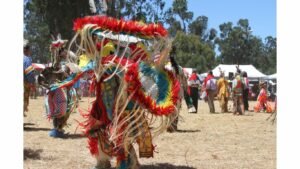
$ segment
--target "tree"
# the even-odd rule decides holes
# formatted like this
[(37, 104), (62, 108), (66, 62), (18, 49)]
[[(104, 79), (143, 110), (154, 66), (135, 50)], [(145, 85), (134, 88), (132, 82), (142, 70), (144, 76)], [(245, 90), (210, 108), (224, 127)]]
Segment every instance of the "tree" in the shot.
[(31, 0), (36, 2), (36, 4), (39, 9), (39, 14), (44, 17), (47, 23), (52, 34), (56, 35), (59, 33), (61, 34), (63, 38), (67, 39), (71, 39), (73, 37), (74, 33), (75, 32), (71, 31), (73, 27), (73, 20), (79, 17), (82, 17), (91, 13), (89, 9), (88, 2), (85, 0), (53, 0), (49, 1), (37, 0)]
[(107, 15), (113, 17), (118, 18), (120, 19), (123, 15), (122, 10), (125, 6), (126, 5), (125, 2), (126, 4), (125, 0), (108, 0), (106, 1), (107, 3), (108, 8), (106, 16)]
[(169, 25), (168, 30), (170, 38), (171, 37), (175, 37), (177, 33), (177, 31), (182, 31), (181, 25), (179, 21), (177, 21), (172, 10), (172, 8), (169, 8), (164, 14), (164, 18), (165, 22)]
[(122, 16), (125, 18), (146, 22), (159, 22), (163, 23), (164, 12), (165, 2), (164, 2), (161, 0), (128, 0), (124, 2), (124, 7), (122, 10)]
[(219, 26), (220, 32), (221, 30), (220, 37), (222, 39), (224, 39), (228, 37), (233, 28), (232, 27), (233, 23), (232, 25), (232, 22), (226, 22), (228, 23), (224, 23)]
[(176, 48), (176, 59), (181, 66), (185, 67), (189, 67), (196, 68), (198, 72), (204, 72), (208, 70), (213, 68), (215, 65), (215, 53), (210, 47), (210, 46), (200, 41), (199, 37), (195, 35), (191, 34), (186, 34), (180, 31), (178, 31), (175, 38), (173, 43)]
[(164, 12), (165, 2), (161, 0), (154, 0), (154, 2), (150, 1), (150, 4), (153, 4), (151, 5), (150, 6), (151, 9), (147, 15), (149, 16), (149, 21), (152, 22), (159, 23), (157, 22), (164, 23), (164, 16), (165, 10)]
[(44, 18), (45, 17), (40, 17), (40, 16), (36, 11), (38, 11), (37, 6), (33, 5), (30, 3), (25, 3), (24, 6), (24, 38), (28, 40), (29, 40), (31, 46), (33, 63), (34, 62), (46, 63), (50, 58), (49, 50), (50, 38), (50, 32), (47, 24)]
[(209, 32), (209, 36), (208, 40), (214, 40), (217, 36), (217, 30), (213, 28), (211, 28)]
[(217, 37), (217, 30), (213, 28), (212, 27), (209, 31), (209, 34), (207, 36), (206, 42), (214, 51), (215, 49), (215, 41)]
[[(261, 38), (252, 35), (251, 28), (248, 19), (240, 19), (234, 26), (232, 22), (223, 23), (219, 26), (220, 34), (213, 28), (208, 29), (208, 17), (203, 15), (197, 17), (193, 20), (193, 13), (187, 10), (187, 0), (174, 0), (171, 7), (165, 11), (165, 2), (162, 0), (107, 0), (107, 8), (106, 15), (114, 17), (135, 20), (146, 22), (156, 22), (166, 23), (170, 37), (175, 38), (174, 43), (179, 48), (178, 57), (179, 63), (183, 66), (195, 67), (202, 72), (212, 68), (218, 63), (233, 64), (252, 64), (264, 73), (272, 73), (276, 72), (276, 38), (268, 37), (263, 42)], [(74, 32), (72, 31), (73, 19), (91, 14), (87, 0), (53, 0), (49, 1), (39, 0), (26, 0), (24, 3), (24, 36), (31, 42), (33, 49), (33, 60), (43, 62), (49, 61), (49, 45), (51, 41), (51, 35), (56, 36), (59, 32), (64, 39), (72, 39)], [(214, 47), (217, 46), (220, 54), (216, 59), (215, 57)]]
[(188, 23), (192, 20), (193, 16), (193, 12), (188, 11), (187, 4), (187, 0), (174, 0), (172, 6), (172, 11), (175, 15), (176, 13), (180, 18), (182, 22), (183, 30), (185, 33), (186, 31), (186, 23)]
[(220, 56), (225, 63), (230, 64), (246, 64), (251, 63), (251, 57), (256, 57), (257, 53), (254, 52), (260, 52), (260, 47), (261, 43), (259, 39), (258, 39), (252, 35), (251, 34), (251, 28), (249, 27), (248, 20), (246, 19), (240, 19), (237, 26), (232, 27), (232, 23), (230, 22), (222, 24), (219, 26), (221, 33), (220, 32), (220, 37), (216, 39), (216, 43), (218, 44), (221, 54)]
[(277, 58), (276, 60), (277, 50), (277, 39), (271, 36), (269, 36), (265, 38), (264, 49), (264, 55), (267, 59), (268, 63), (269, 64), (264, 66), (267, 66), (263, 68), (265, 68), (264, 71), (267, 74), (273, 74), (277, 72), (276, 68)]
[(51, 40), (51, 35), (57, 36), (58, 33), (60, 33), (64, 39), (71, 39), (74, 33), (72, 30), (73, 24), (73, 20), (78, 17), (86, 15), (90, 13), (87, 1), (83, 0), (79, 0), (75, 1), (71, 0), (53, 0), (49, 1), (39, 0), (29, 0), (24, 2), (24, 35), (31, 43), (33, 52), (32, 57), (34, 62), (39, 61), (44, 63), (49, 60), (49, 47)]
[(219, 47), (220, 55), (217, 61), (227, 64), (252, 64), (261, 71), (267, 74), (276, 72), (276, 38), (268, 37), (265, 39), (266, 43), (263, 43), (262, 39), (256, 36), (252, 35), (251, 28), (247, 19), (241, 19), (237, 22), (237, 26), (233, 26), (231, 22), (224, 23), (219, 26), (221, 32), (219, 37), (216, 38), (215, 42)]
[(207, 29), (208, 21), (208, 17), (204, 16), (198, 16), (195, 20), (190, 23), (188, 27), (189, 27), (189, 32), (193, 34), (197, 35), (201, 38), (204, 37), (205, 32)]

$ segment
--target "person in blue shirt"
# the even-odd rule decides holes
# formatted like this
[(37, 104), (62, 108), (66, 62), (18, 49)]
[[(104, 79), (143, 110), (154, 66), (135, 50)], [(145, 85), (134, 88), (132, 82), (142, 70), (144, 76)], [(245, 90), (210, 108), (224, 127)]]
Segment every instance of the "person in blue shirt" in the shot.
[(27, 40), (25, 40), (24, 43), (23, 48), (23, 52), (24, 56), (23, 57), (23, 64), (24, 82), (24, 105), (23, 110), (24, 116), (26, 116), (25, 112), (28, 112), (29, 99), (31, 86), (33, 86), (35, 82), (34, 73), (34, 69), (32, 65), (31, 52), (30, 46)]

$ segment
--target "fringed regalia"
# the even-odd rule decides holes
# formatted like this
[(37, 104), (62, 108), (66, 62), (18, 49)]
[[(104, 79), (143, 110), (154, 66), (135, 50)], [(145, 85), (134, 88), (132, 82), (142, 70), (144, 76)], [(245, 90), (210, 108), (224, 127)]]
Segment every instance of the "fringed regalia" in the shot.
[(173, 73), (164, 68), (171, 46), (171, 42), (167, 38), (167, 31), (159, 24), (145, 24), (140, 22), (120, 20), (104, 16), (87, 16), (87, 17), (76, 19), (73, 28), (76, 32), (70, 46), (76, 44), (79, 48), (76, 54), (79, 55), (85, 53), (90, 60), (86, 66), (80, 72), (73, 74), (69, 78), (62, 82), (52, 86), (51, 90), (55, 90), (62, 87), (73, 85), (85, 72), (94, 71), (94, 87), (96, 94), (96, 98), (87, 113), (81, 112), (86, 121), (79, 124), (84, 128), (85, 134), (88, 138), (89, 147), (91, 154), (95, 156), (98, 162), (95, 168), (109, 168), (110, 164), (109, 159), (114, 156), (117, 158), (117, 169), (137, 168), (139, 164), (132, 144), (137, 143), (139, 148), (139, 157), (153, 157), (154, 147), (152, 142), (152, 138), (157, 136), (167, 129), (174, 118), (174, 114), (178, 113), (176, 105), (179, 99), (180, 84)]
[[(49, 90), (45, 97), (45, 102), (46, 116), (53, 121), (53, 129), (49, 132), (49, 136), (54, 137), (64, 137), (64, 132), (63, 128), (67, 125), (67, 121), (71, 113), (75, 111), (77, 104), (76, 90), (71, 86), (62, 86), (54, 90)], [(53, 89), (57, 83), (59, 83), (65, 79), (70, 77), (66, 76), (69, 74), (70, 69), (68, 65), (68, 60), (61, 60), (58, 52), (64, 50), (65, 45), (67, 41), (65, 40), (61, 40), (59, 36), (58, 40), (52, 42), (50, 47), (52, 55), (51, 59), (52, 61), (52, 66), (44, 69), (39, 76), (38, 79), (40, 85), (48, 89)]]

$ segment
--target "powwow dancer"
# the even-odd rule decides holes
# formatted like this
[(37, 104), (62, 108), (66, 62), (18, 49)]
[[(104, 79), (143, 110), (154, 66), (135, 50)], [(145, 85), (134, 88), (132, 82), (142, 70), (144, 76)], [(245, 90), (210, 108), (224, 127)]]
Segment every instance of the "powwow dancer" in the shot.
[(218, 95), (217, 96), (219, 100), (221, 111), (223, 113), (228, 112), (228, 103), (229, 95), (228, 86), (228, 82), (225, 78), (224, 70), (223, 72), (220, 68), (220, 78), (217, 82)]
[[(180, 107), (181, 109), (181, 102), (182, 98), (185, 100), (188, 110), (189, 113), (193, 113), (197, 111), (196, 110), (193, 104), (193, 100), (192, 99), (189, 95), (188, 77), (188, 73), (184, 71), (184, 69), (179, 65), (177, 63), (175, 59), (176, 53), (176, 48), (174, 45), (170, 53), (170, 62), (165, 66), (167, 67), (173, 72), (180, 83), (180, 103), (178, 104), (178, 108)], [(173, 122), (176, 123), (176, 121)]]
[[(184, 96), (184, 99), (186, 103), (188, 109), (188, 113), (195, 113), (197, 112), (193, 104), (193, 100), (192, 99), (188, 93), (188, 87), (186, 88), (184, 87), (185, 90), (183, 91), (184, 93), (183, 92)], [(186, 81), (189, 81), (188, 80), (188, 76), (187, 78), (185, 74)], [(187, 86), (187, 82), (186, 83)]]
[(243, 80), (240, 75), (241, 71), (237, 65), (237, 72), (235, 73), (235, 77), (232, 83), (232, 95), (234, 107), (233, 108), (233, 115), (243, 115), (245, 111), (244, 109), (243, 96), (243, 88), (244, 84)]
[[(54, 91), (48, 91), (45, 100), (45, 104), (47, 117), (53, 120), (53, 129), (49, 132), (49, 136), (56, 138), (57, 137), (64, 137), (64, 131), (63, 129), (66, 125), (69, 117), (71, 113), (75, 110), (77, 102), (76, 91), (72, 86), (70, 87), (62, 87)], [(66, 49), (64, 49), (67, 41), (63, 40), (59, 36), (58, 40), (53, 42), (52, 43), (50, 48), (52, 53), (52, 60), (53, 66), (45, 68), (41, 73), (38, 79), (40, 85), (50, 90), (50, 86), (65, 79), (69, 76), (71, 69), (67, 65), (69, 61), (67, 56), (68, 54)]]
[[(190, 111), (191, 107), (194, 108), (193, 112), (195, 109), (190, 98), (187, 93), (188, 93), (188, 88), (187, 77), (183, 70), (183, 68), (177, 64), (176, 59), (175, 61), (176, 47), (172, 45), (172, 49), (170, 53), (170, 61), (165, 67), (169, 70), (173, 72), (173, 73), (179, 81), (180, 83), (180, 88), (179, 99), (177, 105), (177, 111), (179, 112), (181, 108), (182, 104), (182, 99), (185, 99), (186, 101), (187, 104), (189, 102), (191, 106), (188, 106)], [(179, 115), (174, 113), (173, 116), (174, 119), (170, 126), (168, 127), (167, 131), (169, 132), (173, 132), (177, 130), (177, 127)], [(190, 101), (187, 101), (186, 99), (190, 99)]]
[(261, 81), (260, 86), (261, 89), (257, 99), (257, 103), (254, 108), (254, 109), (255, 112), (259, 112), (263, 111), (265, 112), (272, 113), (273, 111), (270, 104), (268, 104), (267, 99), (268, 95), (267, 97), (266, 82), (262, 82)]
[[(132, 144), (136, 142), (139, 147), (139, 157), (153, 157), (154, 147), (152, 143), (152, 138), (157, 136), (163, 132), (170, 124), (173, 117), (173, 113), (178, 113), (176, 106), (179, 99), (179, 95), (180, 85), (174, 74), (164, 68), (171, 46), (167, 38), (167, 31), (159, 24), (145, 24), (140, 22), (120, 20), (104, 16), (87, 16), (87, 17), (76, 19), (73, 29), (77, 32), (70, 46), (78, 40), (80, 43), (77, 53), (85, 52), (91, 60), (80, 72), (72, 74), (69, 78), (62, 82), (52, 86), (51, 90), (53, 91), (59, 88), (72, 85), (86, 72), (94, 72), (95, 76), (94, 81), (96, 93), (96, 99), (88, 113), (82, 114), (87, 120), (79, 125), (85, 128), (85, 133), (87, 137), (91, 154), (95, 156), (97, 160), (96, 169), (110, 167), (110, 160), (113, 156), (117, 158), (117, 169), (135, 169), (139, 166), (135, 152)], [(110, 42), (115, 46), (115, 52), (107, 52), (111, 45)], [(145, 46), (140, 44), (146, 44), (150, 41), (152, 45)], [(154, 56), (159, 56), (155, 63)], [(154, 123), (159, 119), (161, 123)]]

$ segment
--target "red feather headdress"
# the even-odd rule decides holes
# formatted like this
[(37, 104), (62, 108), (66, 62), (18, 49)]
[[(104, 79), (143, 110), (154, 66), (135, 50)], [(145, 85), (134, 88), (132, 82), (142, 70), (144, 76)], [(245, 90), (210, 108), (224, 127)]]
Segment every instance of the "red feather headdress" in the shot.
[(85, 16), (87, 17), (79, 18), (75, 19), (73, 26), (73, 31), (78, 31), (82, 29), (86, 24), (94, 24), (102, 30), (110, 30), (114, 32), (115, 33), (120, 33), (127, 34), (144, 38), (166, 37), (168, 34), (167, 30), (160, 24), (156, 24), (152, 23), (150, 24), (146, 24), (136, 21), (134, 21), (130, 20), (126, 21), (122, 19), (116, 19), (111, 17), (103, 16)]

